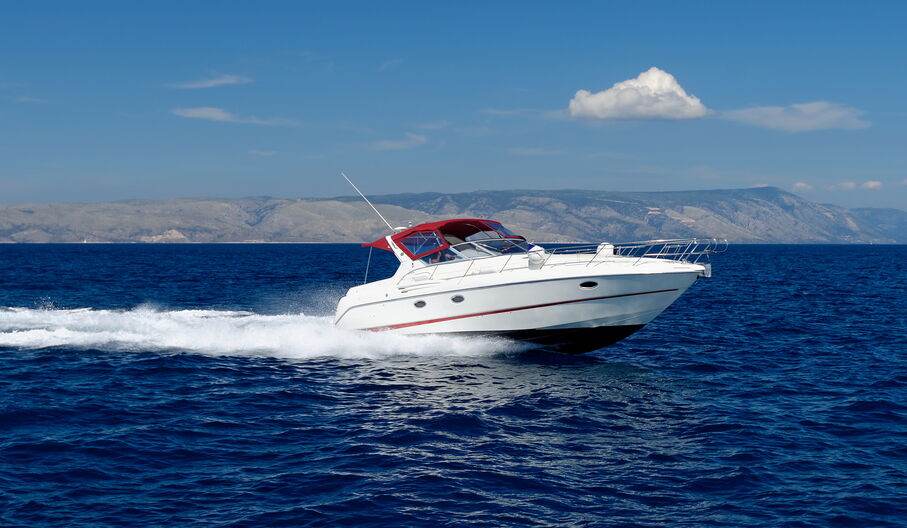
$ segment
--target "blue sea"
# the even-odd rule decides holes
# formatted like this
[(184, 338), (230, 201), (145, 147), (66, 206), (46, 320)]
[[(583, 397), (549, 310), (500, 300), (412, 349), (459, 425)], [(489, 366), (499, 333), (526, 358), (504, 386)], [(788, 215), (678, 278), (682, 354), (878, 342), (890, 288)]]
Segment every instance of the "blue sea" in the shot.
[[(362, 281), (367, 251), (352, 245), (83, 245), (0, 245), (0, 525), (88, 527), (523, 526), (763, 526), (907, 526), (907, 246), (733, 246), (713, 259), (713, 278), (701, 280), (648, 327), (619, 344), (580, 357), (527, 350), (503, 340), (345, 332), (331, 326), (334, 304), (347, 288)], [(382, 253), (372, 262), (372, 279), (391, 274), (392, 257)]]

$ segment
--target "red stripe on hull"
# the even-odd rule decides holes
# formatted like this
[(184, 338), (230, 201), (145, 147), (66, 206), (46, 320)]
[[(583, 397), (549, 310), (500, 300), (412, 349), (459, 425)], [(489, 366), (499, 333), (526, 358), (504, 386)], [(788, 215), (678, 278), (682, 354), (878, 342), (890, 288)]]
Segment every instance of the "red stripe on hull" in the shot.
[(678, 291), (678, 288), (668, 289), (644, 292), (589, 298), (541, 304), (472, 314), (461, 315), (435, 319), (377, 327), (366, 329), (369, 331), (381, 331), (397, 329), (467, 318), (505, 313), (560, 305), (608, 299)]

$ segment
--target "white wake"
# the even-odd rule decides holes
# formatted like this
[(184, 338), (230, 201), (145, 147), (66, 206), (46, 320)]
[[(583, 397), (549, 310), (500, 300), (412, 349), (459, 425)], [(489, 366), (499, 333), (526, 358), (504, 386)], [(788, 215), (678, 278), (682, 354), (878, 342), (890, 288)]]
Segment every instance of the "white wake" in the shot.
[(437, 335), (407, 336), (392, 332), (366, 332), (342, 330), (334, 327), (330, 318), (301, 315), (260, 315), (249, 312), (204, 310), (159, 310), (145, 306), (129, 310), (61, 309), (35, 309), (11, 307), (0, 309), (0, 347), (35, 349), (51, 347), (88, 348), (119, 351), (183, 351), (214, 355), (260, 355), (288, 358), (342, 357), (347, 358), (377, 358), (401, 355), (464, 356), (485, 355), (516, 350), (519, 346), (507, 340)]

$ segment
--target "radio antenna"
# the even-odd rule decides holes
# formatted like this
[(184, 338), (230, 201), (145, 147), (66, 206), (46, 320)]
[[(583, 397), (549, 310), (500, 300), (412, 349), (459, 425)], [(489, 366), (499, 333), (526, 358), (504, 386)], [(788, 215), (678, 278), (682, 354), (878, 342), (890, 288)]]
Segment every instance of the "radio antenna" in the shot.
[(375, 207), (368, 199), (358, 188), (345, 174), (346, 173), (341, 172), (341, 176), (353, 187), (360, 196), (366, 202), (388, 227), (392, 232), (396, 231), (386, 219)]

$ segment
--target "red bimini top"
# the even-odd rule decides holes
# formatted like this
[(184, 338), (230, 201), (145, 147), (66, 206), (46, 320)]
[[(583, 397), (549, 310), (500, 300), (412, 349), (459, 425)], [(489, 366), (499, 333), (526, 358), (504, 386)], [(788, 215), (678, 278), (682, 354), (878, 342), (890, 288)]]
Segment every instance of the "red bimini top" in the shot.
[[(445, 249), (451, 245), (461, 243), (467, 240), (484, 239), (492, 238), (496, 239), (505, 238), (525, 240), (524, 238), (510, 231), (498, 222), (485, 219), (454, 219), (422, 224), (409, 228), (390, 237), (406, 255), (415, 260)], [(372, 247), (384, 250), (392, 251), (385, 237), (363, 245), (363, 247)]]

